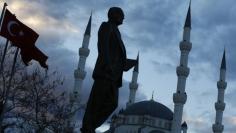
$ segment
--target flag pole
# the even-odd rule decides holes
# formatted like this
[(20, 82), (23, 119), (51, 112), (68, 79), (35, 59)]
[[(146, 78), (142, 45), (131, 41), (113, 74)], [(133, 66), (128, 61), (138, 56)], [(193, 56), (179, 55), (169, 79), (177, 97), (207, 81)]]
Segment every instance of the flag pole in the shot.
[[(5, 1), (3, 8), (2, 12), (1, 13), (0, 24), (0, 28), (1, 30), (3, 16), (6, 8), (7, 7), (7, 3)], [(2, 121), (3, 113), (3, 109), (4, 108), (0, 109), (1, 110), (0, 115), (0, 132), (2, 129)], [(2, 57), (1, 64), (0, 68), (1, 67), (0, 69), (0, 74), (2, 71), (2, 63), (3, 65), (2, 61), (4, 60)], [(3, 107), (4, 106), (4, 102), (3, 104), (4, 101), (0, 101), (0, 106)], [(3, 55), (5, 59), (5, 54), (3, 54)], [(6, 42), (6, 45), (9, 43), (7, 42)], [(5, 46), (6, 49), (7, 46)]]
[(4, 114), (6, 110), (8, 100), (9, 96), (8, 96), (10, 91), (12, 79), (14, 75), (15, 71), (16, 61), (17, 61), (17, 57), (19, 50), (18, 46), (17, 48), (14, 56), (14, 59), (12, 67), (10, 76), (9, 81), (9, 83), (6, 90), (5, 94), (5, 98), (2, 99), (4, 99), (3, 102), (4, 102), (2, 108), (2, 112), (0, 112), (1, 113), (0, 116), (0, 131), (1, 131), (3, 119)]
[(7, 6), (8, 6), (6, 2), (5, 1), (1, 15), (0, 21), (2, 24), (3, 15)]
[(6, 54), (8, 46), (9, 40), (7, 39), (4, 50), (1, 61), (0, 72), (0, 74), (3, 70), (3, 66)]
[[(16, 63), (19, 50), (18, 46), (17, 48), (14, 56), (14, 60), (13, 63), (10, 77), (9, 82), (8, 89), (9, 87), (8, 91), (10, 89), (11, 83), (13, 76), (14, 76)], [(6, 94), (7, 94), (7, 93), (6, 92)]]
[[(3, 66), (5, 58), (5, 56), (6, 54), (9, 41), (8, 39), (7, 39), (4, 50), (1, 61), (0, 70), (0, 74), (3, 70)], [(1, 15), (0, 21), (0, 25), (1, 27), (0, 28), (2, 28), (3, 15), (4, 15), (7, 5), (8, 6), (6, 2), (5, 1)]]

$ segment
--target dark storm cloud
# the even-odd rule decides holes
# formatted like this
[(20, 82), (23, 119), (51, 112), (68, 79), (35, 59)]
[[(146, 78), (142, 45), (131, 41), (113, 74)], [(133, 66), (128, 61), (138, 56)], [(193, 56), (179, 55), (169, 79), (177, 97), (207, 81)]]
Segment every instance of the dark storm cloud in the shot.
[(44, 11), (48, 13), (48, 15), (52, 16), (57, 19), (63, 19), (67, 18), (67, 16), (70, 12), (71, 11), (75, 8), (78, 3), (78, 1), (76, 0), (67, 0), (69, 1), (63, 0), (42, 0), (37, 2), (41, 3), (40, 4), (44, 5), (45, 9)]
[(173, 2), (159, 1), (155, 1), (151, 0), (153, 1), (139, 1), (139, 3), (135, 6), (127, 11), (127, 16), (125, 21), (128, 29), (129, 27), (131, 30), (130, 34), (125, 33), (126, 37), (128, 37), (128, 40), (133, 41), (132, 45), (138, 45), (144, 49), (149, 49), (149, 50), (154, 48), (159, 49), (161, 48), (164, 49), (169, 46), (174, 44), (169, 40), (172, 40), (175, 35), (176, 37), (178, 27), (175, 25), (179, 25), (178, 22), (179, 19), (174, 19), (177, 17), (172, 14), (177, 10), (177, 6), (173, 6), (177, 3)]
[[(101, 10), (106, 10), (112, 5), (122, 5), (124, 0), (118, 0), (120, 1), (115, 0), (107, 1), (85, 0), (41, 0), (37, 1), (34, 2), (36, 2), (43, 6), (44, 10), (48, 15), (53, 17), (59, 20), (64, 19), (72, 19), (83, 20), (77, 18), (83, 18), (85, 14), (90, 13), (90, 12), (95, 10), (99, 12)], [(70, 18), (73, 17), (75, 18)], [(31, 0), (27, 0), (29, 1)]]
[(171, 69), (172, 70), (175, 70), (176, 66), (176, 64), (174, 65), (170, 63), (161, 63), (158, 61), (153, 60), (152, 63), (155, 67), (155, 70), (159, 72), (157, 73), (169, 73)]
[[(25, 3), (30, 5), (27, 5), (29, 8), (33, 2), (34, 5), (36, 3), (41, 8), (43, 12), (46, 12), (48, 16), (51, 16), (57, 19), (65, 19), (67, 15), (71, 10), (72, 9), (74, 9), (78, 2), (77, 0), (67, 0), (69, 1), (63, 0), (40, 0), (36, 1), (28, 0), (22, 0), (24, 1), (20, 1)], [(9, 6), (10, 4), (15, 2), (15, 0), (10, 0), (7, 2), (10, 3)], [(32, 10), (34, 13), (35, 9), (32, 9)], [(31, 13), (32, 13), (32, 12), (28, 12)]]
[[(191, 36), (193, 45), (189, 60), (191, 66), (197, 66), (200, 64), (206, 64), (211, 68), (196, 68), (196, 70), (211, 71), (212, 75), (210, 80), (216, 80), (213, 78), (219, 76), (214, 74), (219, 70), (221, 60), (224, 47), (226, 47), (227, 63), (228, 68), (227, 71), (230, 80), (235, 80), (236, 76), (235, 75), (236, 61), (234, 60), (236, 48), (235, 44), (236, 40), (234, 36), (236, 33), (236, 27), (234, 23), (236, 20), (235, 14), (236, 10), (233, 6), (233, 0), (226, 1), (221, 1), (197, 2), (192, 2), (192, 32)], [(161, 49), (167, 52), (170, 59), (174, 61), (178, 55), (178, 47), (176, 46), (182, 39), (183, 27), (188, 6), (188, 2), (183, 3), (170, 1), (139, 1), (133, 8), (127, 9), (126, 26), (122, 29), (124, 34), (124, 38), (128, 40), (129, 45), (138, 45), (143, 50), (147, 52), (154, 52)], [(129, 33), (124, 31), (129, 28), (130, 28)], [(169, 67), (165, 67), (167, 72)], [(160, 65), (155, 63), (152, 65)]]
[(236, 67), (236, 61), (232, 58), (236, 56), (235, 55), (236, 46), (234, 44), (236, 40), (234, 36), (232, 36), (236, 34), (236, 27), (234, 23), (236, 21), (234, 13), (236, 10), (233, 5), (234, 1), (231, 0), (227, 1), (210, 1), (206, 2), (206, 4), (201, 7), (201, 10), (196, 12), (195, 18), (193, 22), (193, 32), (192, 36), (194, 36), (193, 39), (194, 44), (193, 49), (194, 53), (190, 53), (196, 57), (193, 57), (193, 62), (203, 62), (211, 64), (214, 73), (217, 69), (218, 72), (223, 52), (224, 46), (226, 47), (227, 68), (227, 73), (230, 80), (235, 80), (236, 77), (234, 73), (236, 73), (235, 69)]
[[(71, 23), (77, 23), (77, 21), (84, 21), (90, 11), (96, 9), (97, 14), (107, 9), (112, 5), (121, 6), (124, 10), (126, 15), (124, 24), (121, 28), (125, 42), (128, 42), (130, 46), (137, 46), (146, 52), (155, 51), (155, 49), (162, 49), (162, 51), (166, 51), (172, 60), (176, 59), (178, 49), (173, 50), (173, 48), (178, 48), (178, 44), (181, 40), (183, 27), (188, 6), (188, 2), (167, 1), (153, 0), (147, 1), (141, 0), (137, 3), (133, 3), (129, 1), (116, 1), (72, 0), (68, 1), (60, 0), (42, 0), (34, 2), (42, 5), (43, 10), (45, 14), (58, 20), (63, 20), (70, 19), (75, 21)], [(222, 52), (224, 45), (229, 49), (227, 62), (229, 67), (229, 77), (234, 80), (236, 78), (235, 74), (236, 61), (232, 60), (235, 55), (236, 46), (234, 46), (235, 40), (234, 34), (236, 33), (236, 29), (234, 23), (236, 21), (234, 13), (236, 9), (232, 6), (233, 0), (226, 1), (210, 1), (201, 3), (196, 1), (192, 2), (192, 19), (193, 25), (192, 36), (193, 48), (190, 54), (190, 63), (194, 64), (201, 63), (209, 63), (212, 67), (213, 72), (217, 71), (219, 64), (219, 58)], [(25, 0), (29, 2), (31, 0)]]
[(235, 15), (234, 13), (235, 9), (233, 3), (236, 1), (232, 0), (223, 1), (217, 0), (219, 1), (208, 1), (204, 3), (203, 2), (201, 7), (200, 8), (197, 2), (195, 3), (201, 10), (197, 12), (197, 18), (195, 17), (196, 18), (194, 23), (198, 25), (200, 26), (197, 28), (201, 28), (201, 27), (206, 30), (209, 29), (214, 29), (221, 25), (230, 25), (234, 24), (235, 20)]

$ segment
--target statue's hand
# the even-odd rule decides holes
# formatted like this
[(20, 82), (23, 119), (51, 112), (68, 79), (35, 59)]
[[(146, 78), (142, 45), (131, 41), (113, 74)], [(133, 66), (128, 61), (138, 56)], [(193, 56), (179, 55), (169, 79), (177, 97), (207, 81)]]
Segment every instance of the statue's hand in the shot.
[(127, 59), (125, 65), (123, 69), (125, 70), (123, 71), (127, 71), (133, 67), (137, 64), (137, 60), (131, 59)]

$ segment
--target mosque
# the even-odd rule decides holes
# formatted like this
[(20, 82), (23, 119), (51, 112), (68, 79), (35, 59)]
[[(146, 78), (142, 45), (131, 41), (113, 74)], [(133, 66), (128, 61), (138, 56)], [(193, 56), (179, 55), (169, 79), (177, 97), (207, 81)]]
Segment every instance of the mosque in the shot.
[[(187, 16), (185, 22), (183, 34), (183, 38), (179, 46), (181, 53), (179, 66), (176, 69), (176, 73), (178, 77), (177, 88), (176, 92), (173, 94), (174, 110), (170, 110), (167, 106), (155, 101), (153, 99), (139, 102), (135, 102), (135, 96), (138, 88), (138, 84), (137, 82), (139, 70), (138, 63), (135, 67), (133, 71), (132, 81), (129, 85), (130, 91), (129, 98), (125, 109), (121, 109), (118, 113), (112, 116), (109, 130), (108, 130), (103, 133), (187, 133), (188, 126), (186, 122), (182, 119), (183, 115), (183, 111), (184, 105), (187, 99), (187, 95), (185, 89), (186, 81), (190, 71), (190, 69), (188, 66), (188, 57), (190, 50), (191, 52), (192, 44), (190, 41), (191, 23), (191, 9), (189, 4)], [(90, 35), (91, 25), (91, 19), (92, 19), (91, 15), (85, 32), (83, 41), (82, 46), (79, 50), (79, 54), (80, 58), (79, 60), (78, 67), (74, 72), (75, 82), (73, 91), (71, 94), (71, 101), (74, 107), (81, 105), (80, 100), (82, 84), (84, 79), (86, 75), (85, 67), (86, 59), (90, 53), (88, 48)], [(227, 84), (225, 80), (226, 72), (226, 68), (225, 51), (222, 58), (220, 70), (220, 78), (217, 83), (218, 91), (218, 96), (216, 104), (215, 102), (216, 115), (215, 122), (212, 126), (213, 133), (222, 133), (224, 129), (222, 122), (223, 112), (225, 108), (224, 97), (224, 92), (226, 88)], [(137, 59), (140, 57), (138, 55)]]

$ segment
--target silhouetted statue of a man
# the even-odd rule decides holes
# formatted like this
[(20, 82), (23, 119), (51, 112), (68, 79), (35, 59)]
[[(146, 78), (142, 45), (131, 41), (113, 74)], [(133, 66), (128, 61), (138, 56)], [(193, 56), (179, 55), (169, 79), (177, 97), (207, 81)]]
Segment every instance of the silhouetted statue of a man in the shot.
[(122, 86), (122, 79), (123, 71), (127, 71), (134, 66), (137, 62), (136, 60), (128, 59), (126, 57), (126, 51), (119, 31), (118, 26), (122, 24), (124, 18), (124, 14), (121, 8), (117, 7), (111, 7), (108, 12), (108, 22), (104, 22), (102, 23), (98, 32), (98, 56), (94, 70), (93, 74), (94, 84), (93, 84), (89, 99), (87, 103), (87, 106), (83, 120), (83, 124), (81, 129), (82, 133), (95, 133), (95, 129), (103, 124), (116, 108), (118, 104), (118, 88)]

